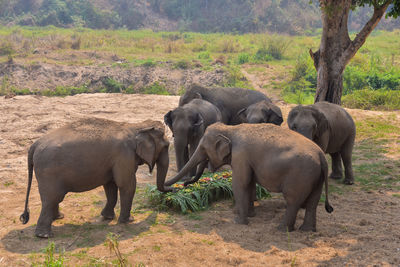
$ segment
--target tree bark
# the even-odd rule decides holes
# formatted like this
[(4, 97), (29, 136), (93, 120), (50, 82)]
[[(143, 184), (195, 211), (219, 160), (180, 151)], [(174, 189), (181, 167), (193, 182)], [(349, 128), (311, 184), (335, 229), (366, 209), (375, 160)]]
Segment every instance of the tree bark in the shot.
[(343, 72), (347, 64), (356, 53), (361, 46), (365, 43), (366, 39), (379, 22), (392, 0), (386, 0), (383, 4), (374, 6), (374, 12), (371, 18), (355, 38), (354, 40), (351, 40), (348, 33), (348, 22), (349, 12), (352, 4), (352, 0), (320, 0), (322, 22), (323, 28), (319, 50), (314, 53), (310, 50), (310, 55), (314, 61), (314, 65), (317, 71), (317, 89), (315, 97), (315, 102), (326, 101), (340, 105), (343, 88)]

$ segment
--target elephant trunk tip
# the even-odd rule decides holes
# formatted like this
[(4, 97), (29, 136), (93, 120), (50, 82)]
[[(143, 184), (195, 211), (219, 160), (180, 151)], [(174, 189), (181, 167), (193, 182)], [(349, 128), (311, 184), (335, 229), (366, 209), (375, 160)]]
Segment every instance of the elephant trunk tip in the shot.
[(24, 224), (28, 223), (30, 216), (29, 210), (25, 210), (24, 212), (20, 217), (20, 221)]
[(325, 204), (325, 208), (328, 213), (332, 213), (334, 209), (333, 208), (326, 200)]

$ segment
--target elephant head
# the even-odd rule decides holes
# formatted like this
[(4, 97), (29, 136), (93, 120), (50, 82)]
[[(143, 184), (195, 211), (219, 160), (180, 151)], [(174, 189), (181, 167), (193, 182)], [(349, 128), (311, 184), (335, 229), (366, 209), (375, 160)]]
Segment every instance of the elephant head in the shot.
[(280, 108), (268, 101), (264, 100), (251, 105), (249, 107), (241, 109), (237, 114), (242, 122), (253, 123), (272, 123), (278, 126), (282, 124), (283, 120), (282, 114)]
[(299, 133), (318, 144), (325, 152), (325, 141), (328, 137), (329, 131), (329, 125), (325, 115), (312, 105), (308, 106), (303, 106), (299, 105), (291, 110), (288, 116), (287, 122), (290, 129)]
[(169, 186), (179, 181), (183, 177), (193, 168), (204, 161), (208, 161), (210, 169), (213, 172), (222, 166), (231, 163), (231, 139), (213, 127), (212, 130), (207, 129), (204, 135), (201, 139), (199, 144), (196, 150), (193, 155), (184, 167), (180, 171), (176, 176), (169, 180), (164, 185)]
[(175, 148), (178, 171), (182, 169), (182, 168), (188, 160), (188, 153), (187, 148), (191, 138), (194, 138), (202, 136), (204, 132), (206, 127), (205, 128), (203, 117), (198, 113), (188, 109), (181, 107), (179, 107), (174, 110), (168, 112), (164, 117), (164, 121), (172, 131), (174, 138), (174, 144)]
[(168, 153), (169, 143), (164, 134), (164, 128), (153, 127), (149, 127), (138, 131), (135, 138), (136, 140), (136, 153), (139, 158), (141, 162), (149, 166), (149, 170), (151, 173), (155, 165), (157, 165), (157, 181), (156, 181), (158, 190), (164, 192), (170, 191), (173, 189), (171, 188), (164, 187), (164, 184), (168, 169), (169, 165), (169, 157)]

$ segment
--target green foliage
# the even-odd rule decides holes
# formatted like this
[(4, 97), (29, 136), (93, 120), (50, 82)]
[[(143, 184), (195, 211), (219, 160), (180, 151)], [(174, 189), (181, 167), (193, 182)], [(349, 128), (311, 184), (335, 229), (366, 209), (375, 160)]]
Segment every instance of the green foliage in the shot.
[[(148, 186), (146, 193), (151, 203), (158, 206), (163, 209), (171, 208), (179, 211), (185, 213), (192, 211), (196, 212), (208, 208), (212, 202), (221, 199), (232, 198), (233, 194), (231, 182), (232, 182), (231, 172), (227, 171), (212, 174), (210, 173), (204, 174), (199, 181), (184, 188), (182, 184), (175, 184), (174, 186), (179, 190), (176, 192), (162, 193), (157, 190), (156, 186)], [(270, 197), (269, 192), (261, 186), (257, 185), (256, 192), (258, 199), (266, 198)]]
[(238, 64), (243, 64), (248, 63), (250, 59), (250, 55), (247, 53), (240, 53), (238, 56)]
[(169, 95), (169, 93), (167, 89), (161, 84), (157, 82), (155, 82), (155, 83), (149, 86), (145, 87), (140, 90), (141, 93), (148, 94), (166, 95)]
[(10, 56), (16, 52), (12, 44), (8, 42), (7, 42), (0, 44), (0, 56), (5, 56), (3, 55)]
[(121, 93), (125, 90), (125, 86), (120, 83), (117, 81), (111, 78), (107, 78), (102, 81), (102, 82), (105, 87), (102, 91), (102, 92), (111, 93)]
[(367, 110), (374, 109), (399, 110), (400, 110), (400, 90), (394, 91), (380, 89), (380, 90), (363, 89), (363, 90), (354, 91), (353, 93), (346, 95), (342, 97), (342, 104), (348, 108), (367, 109)]
[(246, 78), (240, 70), (241, 69), (235, 66), (231, 66), (231, 67), (226, 68), (226, 72), (227, 72), (225, 80), (223, 86), (228, 87), (237, 87), (250, 89), (254, 89)]
[(190, 68), (190, 63), (186, 60), (180, 60), (178, 61), (174, 64), (175, 69), (176, 68), (182, 69), (186, 69)]
[(55, 249), (55, 245), (54, 242), (49, 242), (48, 246), (47, 247), (43, 249), (43, 251), (45, 254), (45, 260), (43, 264), (34, 264), (34, 266), (53, 267), (60, 267), (64, 266), (64, 253), (61, 252), (57, 258), (55, 254), (56, 253)]

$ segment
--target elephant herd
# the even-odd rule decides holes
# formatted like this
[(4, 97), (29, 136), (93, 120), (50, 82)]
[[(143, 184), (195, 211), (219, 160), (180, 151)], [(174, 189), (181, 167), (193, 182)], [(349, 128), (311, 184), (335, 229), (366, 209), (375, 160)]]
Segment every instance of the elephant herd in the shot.
[(131, 220), (130, 213), (136, 186), (136, 171), (139, 165), (147, 164), (150, 171), (157, 165), (156, 187), (163, 192), (174, 191), (171, 185), (181, 180), (185, 181), (185, 186), (198, 180), (207, 166), (212, 173), (224, 165), (230, 165), (232, 169), (232, 186), (235, 202), (235, 223), (248, 224), (248, 217), (255, 216), (254, 206), (256, 182), (271, 192), (282, 192), (287, 204), (285, 215), (279, 229), (292, 232), (299, 208), (305, 208), (304, 221), (300, 229), (306, 231), (316, 231), (316, 210), (325, 183), (325, 210), (330, 213), (333, 209), (328, 202), (328, 165), (324, 153), (329, 153), (332, 158), (332, 171), (330, 178), (342, 179), (342, 160), (345, 174), (344, 183), (350, 184), (354, 182), (351, 159), (355, 136), (355, 125), (350, 115), (339, 106), (325, 102), (307, 106), (297, 106), (290, 111), (287, 121), (289, 128), (280, 127), (283, 121), (281, 110), (260, 92), (239, 88), (208, 88), (192, 84), (180, 98), (179, 106), (165, 114), (164, 121), (173, 134), (178, 173), (166, 182), (169, 160), (168, 150), (169, 145), (162, 122), (148, 120), (140, 123), (125, 123), (96, 118), (82, 119), (55, 130), (37, 140), (30, 148), (28, 154), (28, 185), (24, 212), (19, 219), (25, 224), (29, 221), (28, 199), (34, 170), (38, 184), (42, 207), (35, 231), (35, 236), (47, 238), (52, 236), (51, 225), (53, 221), (64, 216), (59, 211), (59, 204), (68, 192), (84, 192), (103, 185), (107, 201), (101, 214), (105, 220), (112, 220), (115, 216), (114, 210), (119, 192), (121, 209), (118, 223), (125, 223)]

